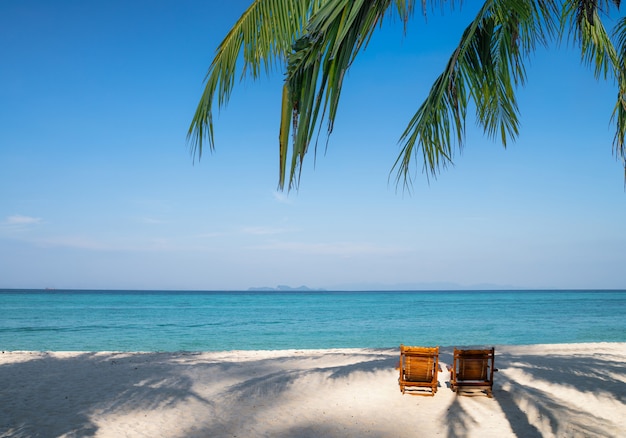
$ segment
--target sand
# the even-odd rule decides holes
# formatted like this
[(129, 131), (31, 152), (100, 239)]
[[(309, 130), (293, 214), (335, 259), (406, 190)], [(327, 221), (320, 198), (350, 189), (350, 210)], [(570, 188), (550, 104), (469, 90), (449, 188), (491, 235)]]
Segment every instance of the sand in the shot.
[(445, 366), (451, 363), (452, 347), (442, 347), (440, 357), (443, 371), (439, 375), (440, 389), (434, 397), (402, 395), (397, 382), (398, 349), (349, 349), (181, 353), (57, 352), (0, 352), (0, 437), (374, 437), (626, 437), (626, 342), (520, 346), (496, 346), (496, 372), (493, 398), (456, 396), (449, 388), (449, 375)]

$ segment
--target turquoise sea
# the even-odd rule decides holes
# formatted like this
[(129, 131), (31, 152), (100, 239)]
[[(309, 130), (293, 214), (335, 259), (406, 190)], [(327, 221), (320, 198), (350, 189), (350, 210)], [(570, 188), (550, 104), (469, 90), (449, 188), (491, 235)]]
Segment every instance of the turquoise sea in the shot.
[(449, 346), (457, 345), (605, 342), (626, 342), (626, 291), (438, 291), (348, 292), (214, 292), (156, 291), (0, 290), (0, 350), (113, 351), (199, 351), (360, 347), (385, 348), (404, 344)]

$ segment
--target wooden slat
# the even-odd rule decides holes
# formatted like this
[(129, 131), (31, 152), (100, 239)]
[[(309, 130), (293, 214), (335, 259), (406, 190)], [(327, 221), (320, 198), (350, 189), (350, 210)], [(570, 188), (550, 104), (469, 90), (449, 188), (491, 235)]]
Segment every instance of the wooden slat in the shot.
[(413, 395), (434, 395), (438, 387), (437, 375), (439, 367), (438, 360), (439, 347), (409, 347), (402, 345), (400, 347), (400, 364), (399, 362), (400, 374), (399, 381), (400, 389), (404, 394), (407, 389), (416, 389), (428, 392), (417, 392)]
[(472, 389), (478, 389), (485, 390), (490, 398), (492, 394), (495, 352), (495, 348), (487, 349), (460, 349), (454, 348), (453, 365), (451, 372), (451, 388), (457, 392)]

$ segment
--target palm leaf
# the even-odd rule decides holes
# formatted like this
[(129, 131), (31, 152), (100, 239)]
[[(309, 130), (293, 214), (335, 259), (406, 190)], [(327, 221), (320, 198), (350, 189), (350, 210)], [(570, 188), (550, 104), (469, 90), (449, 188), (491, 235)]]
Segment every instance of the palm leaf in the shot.
[[(204, 139), (208, 140), (210, 148), (214, 149), (213, 112), (214, 99), (217, 100), (218, 108), (224, 106), (228, 101), (238, 73), (242, 77), (248, 74), (257, 79), (262, 72), (268, 73), (278, 64), (283, 65), (292, 49), (292, 45), (302, 33), (310, 16), (329, 0), (256, 0), (244, 13), (229, 32), (219, 46), (205, 78), (206, 85), (188, 131), (188, 138), (191, 142), (193, 155), (201, 157)], [(240, 60), (243, 64), (240, 73), (237, 65)]]
[(597, 79), (612, 76), (616, 78), (618, 88), (617, 99), (611, 119), (616, 125), (616, 132), (613, 143), (614, 153), (622, 162), (624, 166), (624, 175), (626, 184), (626, 153), (624, 145), (624, 140), (626, 133), (626, 17), (619, 20), (613, 31), (613, 35), (617, 43), (617, 50), (613, 44), (602, 22), (602, 16), (609, 16), (612, 7), (619, 8), (621, 0), (570, 0), (564, 5), (561, 20), (562, 31), (568, 30), (568, 36), (580, 45), (582, 62), (594, 68), (594, 73)]
[[(410, 0), (337, 0), (327, 2), (311, 17), (304, 35), (296, 41), (293, 52), (288, 59), (287, 76), (283, 99), (283, 115), (281, 127), (281, 141), (287, 141), (291, 130), (291, 157), (288, 184), (289, 189), (298, 185), (302, 163), (315, 133), (319, 134), (322, 121), (327, 120), (327, 135), (332, 132), (341, 93), (344, 76), (360, 49), (367, 45), (375, 28), (379, 25), (393, 2), (403, 22), (412, 13), (415, 1)], [(284, 189), (287, 177), (286, 163), (281, 161), (281, 173), (279, 177), (279, 187)], [(281, 160), (287, 160), (287, 155), (282, 153), (287, 150), (287, 143), (281, 143)], [(287, 114), (291, 114), (292, 124), (284, 123)]]
[(614, 71), (618, 63), (616, 51), (606, 30), (601, 19), (601, 15), (607, 15), (612, 4), (619, 6), (619, 0), (569, 0), (563, 5), (561, 20), (562, 35), (567, 32), (569, 39), (580, 45), (582, 59), (583, 63), (594, 67), (594, 73), (597, 79), (606, 77)]
[(404, 182), (405, 187), (409, 187), (411, 180), (410, 171), (415, 149), (421, 150), (423, 158), (423, 167), (427, 174), (435, 176), (439, 170), (452, 162), (455, 148), (462, 149), (465, 135), (465, 122), (470, 101), (475, 103), (477, 122), (490, 137), (499, 137), (504, 146), (519, 133), (518, 108), (515, 94), (516, 86), (524, 84), (526, 77), (524, 62), (538, 44), (544, 45), (555, 30), (556, 4), (551, 1), (538, 2), (518, 0), (492, 0), (485, 3), (463, 34), (444, 71), (436, 80), (427, 97), (409, 123), (400, 140), (402, 150), (393, 168), (397, 173), (397, 183)]
[(625, 172), (625, 182), (626, 180), (626, 150), (625, 146), (626, 128), (626, 17), (620, 20), (615, 27), (613, 34), (616, 40), (618, 57), (617, 76), (618, 89), (617, 100), (613, 113), (612, 118), (616, 125), (616, 132), (613, 144), (614, 152), (618, 158), (622, 160)]
[[(583, 62), (593, 67), (596, 78), (615, 76), (619, 90), (613, 118), (617, 126), (613, 149), (624, 162), (626, 180), (626, 19), (621, 20), (613, 33), (619, 44), (618, 51), (614, 47), (600, 19), (614, 6), (619, 8), (620, 0), (487, 0), (475, 18), (465, 30), (444, 71), (437, 79), (400, 138), (401, 152), (392, 169), (397, 171), (397, 184), (403, 181), (406, 188), (411, 180), (410, 170), (417, 151), (421, 151), (423, 168), (429, 177), (452, 162), (455, 151), (463, 148), (467, 112), (471, 103), (475, 107), (476, 121), (490, 138), (499, 138), (504, 147), (519, 134), (519, 114), (515, 90), (527, 80), (524, 64), (538, 44), (543, 45), (554, 37), (560, 20), (559, 37), (569, 31), (569, 37), (580, 45)], [(385, 15), (394, 10), (405, 26), (415, 7), (416, 0), (256, 0), (241, 17), (219, 46), (206, 77), (206, 85), (188, 132), (195, 154), (201, 155), (204, 138), (214, 148), (213, 121), (214, 99), (220, 108), (227, 103), (237, 75), (257, 77), (263, 72), (268, 73), (277, 65), (286, 66), (286, 78), (283, 90), (279, 139), (279, 188), (298, 186), (303, 162), (312, 141), (317, 151), (317, 140), (325, 120), (327, 135), (332, 134), (345, 74), (361, 48), (365, 47)], [(443, 4), (444, 0), (430, 0), (432, 4)], [(421, 5), (425, 14), (427, 0), (422, 0)]]

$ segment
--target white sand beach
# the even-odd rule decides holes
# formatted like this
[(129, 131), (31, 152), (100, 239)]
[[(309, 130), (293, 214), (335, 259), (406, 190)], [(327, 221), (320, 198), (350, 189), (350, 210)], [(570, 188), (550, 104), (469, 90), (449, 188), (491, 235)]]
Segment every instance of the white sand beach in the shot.
[(496, 346), (496, 372), (493, 398), (456, 396), (449, 388), (449, 374), (445, 367), (452, 361), (452, 347), (441, 347), (439, 389), (434, 397), (402, 395), (397, 382), (398, 349), (353, 349), (179, 353), (147, 353), (5, 352), (0, 354), (0, 437), (370, 437), (626, 437), (626, 342), (519, 346)]

